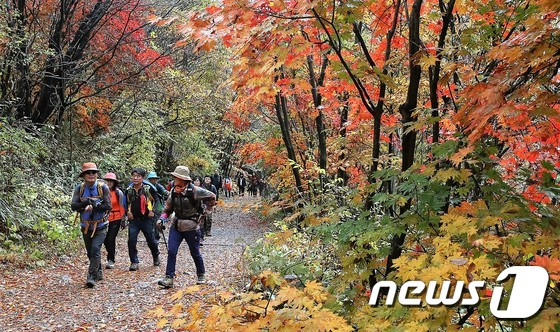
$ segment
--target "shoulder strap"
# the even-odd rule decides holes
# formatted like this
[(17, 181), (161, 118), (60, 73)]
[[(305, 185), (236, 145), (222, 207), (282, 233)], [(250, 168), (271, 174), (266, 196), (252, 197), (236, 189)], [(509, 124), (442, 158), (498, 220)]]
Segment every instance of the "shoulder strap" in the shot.
[(104, 195), (103, 188), (104, 184), (98, 181), (97, 184), (97, 192), (99, 197), (102, 198)]
[(186, 196), (189, 200), (192, 206), (196, 206), (196, 201), (194, 197), (194, 194), (195, 186), (191, 183), (187, 186), (186, 191), (187, 189)]
[(80, 184), (79, 197), (82, 198), (85, 188), (85, 184), (83, 181), (81, 185)]

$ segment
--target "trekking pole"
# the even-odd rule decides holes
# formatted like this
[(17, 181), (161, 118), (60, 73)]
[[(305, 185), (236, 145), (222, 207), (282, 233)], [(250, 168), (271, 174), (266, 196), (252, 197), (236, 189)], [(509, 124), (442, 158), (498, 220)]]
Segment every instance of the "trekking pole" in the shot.
[(168, 246), (166, 238), (164, 231), (165, 227), (163, 224), (161, 228), (160, 226), (160, 231), (162, 235), (165, 245), (167, 251), (168, 253)]

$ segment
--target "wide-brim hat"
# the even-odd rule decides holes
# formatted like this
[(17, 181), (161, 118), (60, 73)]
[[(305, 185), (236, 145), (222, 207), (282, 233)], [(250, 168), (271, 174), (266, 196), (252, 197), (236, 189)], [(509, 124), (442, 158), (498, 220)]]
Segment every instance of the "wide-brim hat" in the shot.
[(106, 173), (103, 177), (104, 180), (114, 180), (112, 181), (118, 182), (118, 181), (117, 177), (115, 173), (109, 172), (110, 173)]
[(157, 174), (156, 172), (151, 172), (147, 175), (147, 179), (153, 179), (151, 178), (160, 179), (160, 178)]
[(84, 173), (88, 171), (95, 171), (98, 173), (100, 172), (95, 163), (91, 162), (87, 162), (82, 165), (82, 169), (81, 172), (79, 176), (82, 177), (83, 177)]
[(169, 173), (174, 177), (188, 181), (192, 181), (191, 177), (190, 176), (190, 171), (188, 167), (184, 166), (177, 166), (174, 171), (174, 172)]

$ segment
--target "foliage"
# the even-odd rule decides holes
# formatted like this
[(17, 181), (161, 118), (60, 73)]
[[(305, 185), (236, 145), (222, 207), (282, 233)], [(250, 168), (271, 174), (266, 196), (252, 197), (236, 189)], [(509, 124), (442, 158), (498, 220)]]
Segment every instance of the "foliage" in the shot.
[[(72, 217), (69, 212), (68, 205), (70, 192), (65, 188), (64, 169), (53, 167), (51, 150), (54, 146), (46, 146), (44, 142), (53, 136), (48, 130), (32, 134), (11, 125), (4, 121), (0, 121), (0, 256), (4, 259), (11, 257), (24, 262), (27, 257), (31, 257), (30, 263), (34, 260), (44, 259), (53, 254), (63, 253), (73, 247), (78, 231), (72, 224)], [(23, 254), (20, 258), (7, 255), (14, 252)]]
[(290, 285), (277, 274), (265, 270), (259, 275), (254, 277), (251, 283), (250, 290), (241, 294), (235, 294), (224, 290), (216, 293), (206, 315), (200, 301), (186, 307), (180, 302), (182, 298), (206, 292), (198, 286), (192, 286), (178, 291), (171, 297), (177, 302), (170, 311), (166, 311), (161, 307), (153, 309), (149, 314), (159, 319), (158, 325), (159, 329), (168, 325), (174, 329), (196, 330), (200, 331), (227, 330), (260, 331), (264, 330), (283, 331), (353, 331), (352, 327), (341, 317), (336, 314), (336, 302), (329, 293), (324, 290), (323, 286), (315, 281), (308, 282), (302, 287), (297, 287)]
[[(547, 329), (554, 326), (552, 318), (559, 304), (556, 262), (560, 238), (558, 231), (559, 106), (558, 101), (560, 59), (558, 33), (559, 3), (552, 1), (387, 1), (226, 1), (191, 14), (190, 21), (181, 27), (187, 38), (197, 39), (197, 49), (203, 53), (221, 44), (237, 52), (231, 81), (238, 94), (226, 117), (234, 126), (254, 138), (238, 149), (246, 162), (272, 165), (275, 170), (268, 181), (279, 189), (278, 202), (267, 209), (288, 211), (277, 234), (257, 248), (253, 268), (271, 268), (283, 272), (298, 260), (304, 261), (299, 272), (304, 279), (314, 277), (312, 260), (323, 255), (308, 249), (315, 240), (338, 257), (321, 267), (340, 272), (338, 277), (326, 281), (328, 290), (343, 304), (343, 315), (357, 328), (432, 330), (457, 328), (512, 329), (524, 326)], [(525, 322), (498, 322), (489, 312), (488, 288), (477, 307), (438, 308), (369, 307), (367, 290), (379, 280), (484, 280), (492, 287), (498, 272), (509, 265), (545, 265), (552, 279), (542, 314)], [(221, 312), (224, 320), (236, 316), (230, 312)], [(296, 256), (306, 251), (314, 258)]]

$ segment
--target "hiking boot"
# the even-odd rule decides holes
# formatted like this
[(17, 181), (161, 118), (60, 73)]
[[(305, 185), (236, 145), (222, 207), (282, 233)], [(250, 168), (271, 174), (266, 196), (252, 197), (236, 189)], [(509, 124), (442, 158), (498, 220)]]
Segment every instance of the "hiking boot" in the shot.
[(106, 265), (106, 269), (113, 269), (115, 264), (114, 261), (110, 260), (108, 260)]
[(206, 283), (204, 274), (197, 276), (197, 280), (196, 284), (199, 285), (204, 284)]
[(129, 266), (129, 271), (137, 271), (138, 269), (138, 263), (131, 263), (130, 268)]
[(165, 278), (158, 281), (158, 285), (162, 286), (167, 289), (168, 288), (172, 288), (173, 286), (173, 278), (171, 277), (166, 276)]
[(102, 281), (103, 279), (103, 275), (102, 270), (99, 270), (97, 274), (94, 276), (94, 280), (97, 281)]
[(158, 256), (154, 258), (153, 261), (153, 265), (156, 266), (160, 266), (161, 262), (160, 261), (159, 256)]
[(89, 288), (93, 288), (95, 285), (95, 280), (93, 275), (92, 274), (88, 274), (87, 280), (86, 282), (86, 286)]
[(204, 245), (202, 241), (199, 243), (199, 247), (203, 247)]

